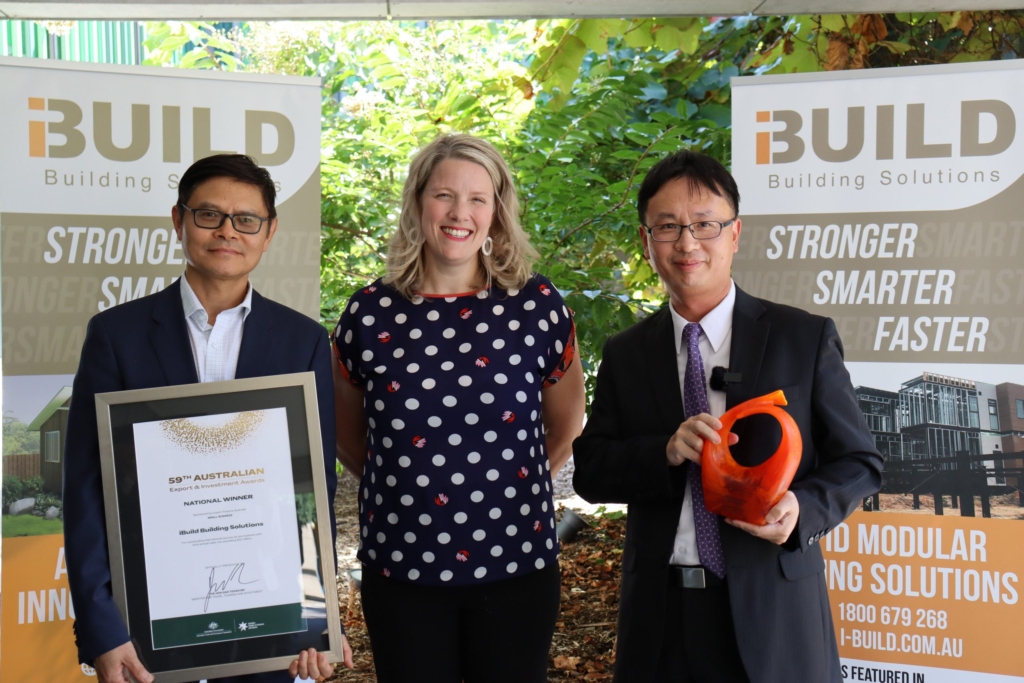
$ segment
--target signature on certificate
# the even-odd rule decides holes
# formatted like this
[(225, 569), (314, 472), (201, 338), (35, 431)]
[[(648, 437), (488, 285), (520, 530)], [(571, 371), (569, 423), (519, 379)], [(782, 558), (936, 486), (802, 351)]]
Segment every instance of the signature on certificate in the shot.
[(245, 563), (239, 563), (226, 565), (214, 566), (210, 568), (209, 579), (209, 588), (204, 605), (204, 612), (208, 611), (209, 602), (212, 596), (226, 592), (233, 588), (252, 584), (258, 582), (259, 578), (248, 581), (243, 580), (243, 574), (245, 567)]

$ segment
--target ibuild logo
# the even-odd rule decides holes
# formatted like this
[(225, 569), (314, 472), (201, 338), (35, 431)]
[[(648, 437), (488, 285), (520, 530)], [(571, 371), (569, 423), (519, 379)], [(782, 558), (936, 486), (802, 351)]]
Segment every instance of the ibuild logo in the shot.
[[(73, 100), (28, 97), (29, 112), (54, 112), (60, 114), (60, 119), (41, 120), (36, 114), (29, 121), (29, 157), (74, 159), (84, 153), (90, 141), (81, 127), (83, 122), (83, 108)], [(143, 158), (150, 151), (153, 126), (150, 104), (130, 104), (130, 138), (127, 145), (120, 146), (114, 142), (114, 106), (112, 102), (91, 102), (92, 118), (91, 142), (97, 152), (105, 159), (118, 162), (132, 162)], [(295, 130), (288, 117), (278, 111), (244, 110), (243, 122), (228, 122), (233, 125), (244, 124), (245, 153), (254, 157), (261, 166), (281, 166), (291, 159), (295, 149)], [(182, 159), (182, 111), (180, 106), (160, 106), (159, 143), (163, 163), (180, 163)], [(213, 149), (211, 138), (211, 107), (192, 107), (192, 161), (216, 154), (234, 151)], [(270, 126), (276, 130), (276, 149), (264, 150), (264, 126)], [(118, 126), (118, 137), (123, 139), (124, 126)]]
[[(937, 134), (928, 135), (925, 103), (909, 103), (900, 109), (898, 121), (896, 104), (875, 105), (873, 113), (874, 145), (873, 156), (874, 160), (953, 158), (954, 144), (958, 143), (958, 157), (977, 157), (994, 156), (1005, 152), (1015, 140), (1016, 124), (1014, 111), (1006, 102), (995, 99), (960, 101), (959, 141), (939, 140)], [(785, 127), (775, 131), (759, 130), (755, 133), (755, 160), (757, 165), (796, 163), (805, 156), (806, 144), (803, 136), (804, 116), (793, 110), (755, 111), (757, 124), (780, 123)], [(830, 139), (830, 108), (811, 109), (810, 139), (812, 152), (819, 160), (832, 163), (848, 162), (861, 157), (865, 150), (868, 112), (865, 106), (849, 106), (846, 111), (845, 145), (834, 148)], [(897, 129), (902, 133), (904, 147), (896, 157)], [(948, 116), (949, 106), (932, 114), (937, 119)]]

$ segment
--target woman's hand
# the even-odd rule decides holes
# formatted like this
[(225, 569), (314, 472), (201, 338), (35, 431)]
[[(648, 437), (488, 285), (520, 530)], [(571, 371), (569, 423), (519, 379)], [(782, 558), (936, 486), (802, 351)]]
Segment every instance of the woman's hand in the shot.
[(558, 382), (543, 389), (541, 394), (542, 414), (551, 477), (553, 478), (572, 455), (572, 442), (581, 434), (585, 412), (585, 392), (582, 365), (577, 356)]
[[(292, 661), (288, 669), (289, 675), (293, 677), (297, 676), (303, 679), (312, 679), (316, 681), (323, 681), (331, 676), (334, 672), (334, 665), (329, 662), (326, 653), (320, 652), (313, 648), (300, 652), (298, 658)], [(352, 650), (344, 633), (342, 639), (344, 664), (347, 669), (354, 669)]]

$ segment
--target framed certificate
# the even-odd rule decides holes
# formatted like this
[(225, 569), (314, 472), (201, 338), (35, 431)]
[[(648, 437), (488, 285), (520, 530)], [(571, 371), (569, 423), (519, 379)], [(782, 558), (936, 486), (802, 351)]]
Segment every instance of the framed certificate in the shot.
[(340, 662), (342, 651), (329, 501), (327, 497), (314, 374), (298, 374), (97, 394), (96, 401), (113, 595), (142, 662), (159, 683), (172, 683), (285, 669), (301, 650), (314, 647)]

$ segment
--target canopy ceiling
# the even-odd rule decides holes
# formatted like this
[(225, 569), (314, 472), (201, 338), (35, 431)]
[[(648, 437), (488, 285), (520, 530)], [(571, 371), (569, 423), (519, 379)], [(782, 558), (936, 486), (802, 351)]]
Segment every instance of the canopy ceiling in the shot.
[(755, 14), (774, 15), (817, 13), (843, 13), (976, 10), (1024, 8), (1024, 0), (645, 0), (632, 2), (620, 0), (347, 0), (336, 2), (321, 0), (207, 0), (203, 2), (187, 2), (171, 0), (24, 0), (18, 1), (0, 0), (0, 19), (117, 19), (260, 20), (294, 19), (436, 19), (643, 16), (707, 16)]

